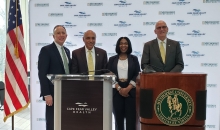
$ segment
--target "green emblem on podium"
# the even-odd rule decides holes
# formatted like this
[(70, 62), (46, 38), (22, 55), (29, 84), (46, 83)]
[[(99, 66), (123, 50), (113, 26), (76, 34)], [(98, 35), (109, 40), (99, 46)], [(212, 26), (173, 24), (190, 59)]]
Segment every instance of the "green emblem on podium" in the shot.
[(194, 103), (191, 97), (188, 93), (183, 90), (176, 88), (172, 88), (164, 91), (159, 94), (155, 102), (154, 107), (155, 113), (160, 121), (167, 125), (172, 126), (179, 126), (184, 124), (188, 121), (189, 121), (193, 114), (194, 110)]

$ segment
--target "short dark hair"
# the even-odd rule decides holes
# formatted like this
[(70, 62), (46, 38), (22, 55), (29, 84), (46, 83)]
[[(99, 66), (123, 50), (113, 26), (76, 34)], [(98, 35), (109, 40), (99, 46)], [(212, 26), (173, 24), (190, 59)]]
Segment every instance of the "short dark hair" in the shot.
[(63, 27), (65, 30), (66, 32), (66, 28), (64, 26), (60, 25), (56, 25), (53, 29), (53, 33), (54, 35), (54, 30), (58, 27)]
[(120, 42), (123, 38), (124, 39), (126, 40), (128, 44), (128, 48), (126, 52), (127, 54), (131, 54), (132, 50), (132, 47), (130, 39), (127, 37), (120, 37), (117, 42), (116, 45), (116, 46), (115, 50), (117, 54), (120, 54), (121, 53), (120, 46)]

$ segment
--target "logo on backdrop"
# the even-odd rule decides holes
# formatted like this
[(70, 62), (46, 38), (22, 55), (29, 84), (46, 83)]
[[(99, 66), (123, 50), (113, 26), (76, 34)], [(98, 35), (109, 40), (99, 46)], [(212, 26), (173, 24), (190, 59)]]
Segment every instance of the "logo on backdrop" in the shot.
[(159, 11), (159, 15), (175, 15), (175, 11)]
[(165, 124), (171, 126), (179, 126), (184, 124), (189, 121), (193, 114), (194, 110), (194, 104), (193, 100), (189, 94), (183, 90), (176, 88), (172, 88), (165, 90), (159, 94), (157, 98), (156, 99), (154, 106), (155, 113), (159, 120)]
[(190, 23), (187, 23), (183, 20), (177, 20), (177, 22), (175, 23), (171, 23), (171, 25), (177, 26), (180, 27), (178, 26), (183, 26), (190, 25)]
[(175, 32), (169, 32), (168, 31), (167, 36), (174, 36), (175, 34)]
[(218, 67), (218, 63), (201, 63), (201, 66), (204, 67)]
[(186, 67), (189, 66), (189, 65), (184, 63), (185, 68)]
[(49, 7), (49, 3), (35, 3), (35, 7)]
[(51, 17), (63, 17), (63, 13), (48, 13), (48, 16)]
[(179, 42), (181, 47), (185, 47), (190, 45), (188, 44), (186, 44), (182, 41), (177, 41)]
[(36, 103), (41, 103), (46, 102), (41, 99), (38, 99), (37, 98)]
[(143, 5), (159, 5), (160, 3), (160, 1), (145, 1), (144, 0)]
[(132, 54), (138, 57), (142, 57), (142, 55), (140, 51), (133, 51), (133, 53)]
[(186, 5), (191, 3), (189, 2), (184, 1), (186, 0), (175, 0), (179, 2), (172, 2), (172, 4), (179, 5)]
[(60, 26), (64, 26), (66, 28), (72, 28), (78, 26), (76, 25), (75, 25), (70, 22), (66, 22), (62, 25)]
[(46, 121), (46, 119), (44, 118), (36, 118), (37, 121)]
[(39, 46), (45, 46), (50, 44), (52, 43), (37, 43), (34, 45)]
[(198, 30), (193, 30), (192, 33), (187, 33), (187, 35), (194, 37), (199, 37), (205, 35), (205, 33), (202, 33)]
[(220, 3), (220, 0), (203, 0), (203, 3)]
[(71, 8), (77, 5), (75, 4), (70, 3), (72, 2), (64, 2), (64, 4), (60, 4), (60, 7), (69, 8)]
[(219, 25), (220, 21), (202, 21), (202, 25)]
[(87, 3), (87, 6), (103, 6), (103, 3)]
[(117, 36), (117, 33), (102, 33), (102, 36)]
[(75, 37), (82, 38), (84, 36), (84, 32), (79, 32), (79, 33), (74, 35)]
[(216, 108), (216, 105), (214, 104), (207, 104), (207, 108)]
[(219, 46), (219, 42), (202, 42), (202, 44), (201, 42), (202, 46)]
[(113, 5), (115, 6), (122, 7), (126, 7), (130, 5), (132, 5), (132, 3), (127, 3), (126, 0), (119, 0), (119, 3)]
[(118, 54), (116, 53), (107, 53), (108, 57), (110, 57)]
[(76, 102), (74, 106), (77, 106), (75, 107), (67, 107), (66, 110), (68, 111), (72, 111), (72, 113), (77, 114), (92, 114), (92, 112), (96, 112), (97, 110), (97, 108), (89, 108), (89, 106), (86, 102), (82, 103), (78, 102), (77, 103)]
[(107, 13), (102, 13), (102, 16), (117, 16), (117, 12), (111, 12), (109, 13), (105, 12)]
[(186, 56), (189, 56), (193, 58), (199, 58), (203, 56), (205, 56), (205, 54), (200, 54), (199, 51), (192, 51), (192, 53), (190, 54), (186, 54)]
[(209, 88), (217, 88), (217, 84), (207, 84), (206, 87)]
[(90, 14), (86, 14), (86, 12), (78, 12), (78, 14), (75, 14), (74, 17), (82, 18), (86, 18), (92, 16)]
[(114, 24), (114, 26), (121, 27), (126, 27), (131, 26), (131, 24), (127, 24), (126, 21), (119, 21), (119, 23), (118, 24)]
[(102, 46), (102, 43), (95, 43), (95, 46)]
[(140, 32), (142, 31), (134, 31), (134, 33), (130, 34), (128, 34), (128, 36), (137, 37), (143, 37), (147, 35)]
[(205, 12), (201, 12), (201, 10), (199, 9), (193, 9), (193, 12), (187, 12), (187, 14), (190, 14), (194, 16), (200, 16), (207, 13)]
[(147, 13), (142, 13), (142, 11), (140, 10), (135, 10), (134, 12), (136, 13), (130, 13), (129, 16), (137, 17), (141, 17), (147, 15)]
[(156, 25), (156, 22), (143, 22), (144, 27), (145, 26)]
[(215, 125), (205, 125), (205, 128), (216, 128)]
[(65, 41), (64, 46), (68, 47), (77, 46), (77, 44), (74, 44), (70, 41)]
[(98, 27), (103, 26), (103, 23), (87, 23), (87, 26)]
[(48, 27), (49, 25), (49, 23), (35, 23), (35, 26), (38, 27)]

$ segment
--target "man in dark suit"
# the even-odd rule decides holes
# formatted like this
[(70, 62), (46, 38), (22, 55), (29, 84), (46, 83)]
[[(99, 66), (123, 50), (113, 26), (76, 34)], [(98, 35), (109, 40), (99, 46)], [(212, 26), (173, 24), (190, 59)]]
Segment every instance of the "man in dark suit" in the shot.
[[(94, 75), (99, 75), (105, 73), (104, 71), (99, 71), (86, 73), (89, 71), (92, 71), (97, 70), (104, 69), (106, 68), (107, 60), (107, 55), (106, 51), (100, 48), (98, 48), (94, 46), (96, 42), (96, 33), (91, 30), (89, 30), (84, 33), (83, 40), (85, 44), (85, 46), (81, 48), (77, 49), (72, 52), (72, 62), (71, 73), (74, 74), (78, 74), (80, 73)], [(90, 55), (92, 58), (91, 62), (89, 57)]]
[(40, 94), (46, 102), (46, 130), (54, 130), (54, 103), (53, 105), (54, 99), (54, 85), (48, 80), (47, 75), (48, 74), (69, 74), (70, 70), (69, 69), (71, 65), (70, 52), (66, 47), (62, 47), (67, 37), (66, 29), (62, 26), (58, 25), (54, 27), (53, 34), (54, 41), (52, 44), (42, 47), (39, 55), (38, 64), (38, 73), (40, 84), (41, 90), (41, 94)]
[(141, 68), (144, 69), (148, 68), (149, 69), (158, 72), (181, 72), (184, 68), (184, 64), (182, 55), (182, 51), (179, 42), (169, 39), (167, 37), (168, 28), (165, 22), (161, 20), (156, 23), (154, 32), (157, 34), (157, 38), (153, 40), (146, 43), (145, 43), (142, 56), (141, 63)]

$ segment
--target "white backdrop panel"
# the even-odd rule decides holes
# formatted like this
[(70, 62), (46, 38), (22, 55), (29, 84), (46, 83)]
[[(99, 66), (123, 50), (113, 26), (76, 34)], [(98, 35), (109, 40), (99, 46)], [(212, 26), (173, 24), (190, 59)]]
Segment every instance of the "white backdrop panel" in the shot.
[(220, 9), (220, 0), (196, 0), (192, 1), (188, 0), (159, 0), (155, 1), (133, 0), (67, 0), (69, 1), (61, 0), (52, 1), (50, 0), (30, 0), (29, 6), (30, 24), (31, 68), (31, 130), (45, 130), (45, 102), (39, 97), (40, 93), (40, 86), (38, 76), (37, 64), (39, 51), (44, 46), (53, 42), (52, 31), (54, 26), (58, 24), (66, 27), (68, 35), (65, 45), (67, 47), (72, 51), (73, 50), (83, 46), (82, 36), (85, 31), (90, 29), (95, 31), (97, 36), (96, 45), (97, 46), (106, 50), (109, 56), (115, 55), (115, 45), (118, 38), (122, 36), (128, 36), (132, 42), (133, 52), (138, 57), (140, 62), (144, 43), (155, 38), (154, 29), (155, 23), (159, 20), (165, 20), (169, 28), (168, 38), (179, 41), (181, 45), (183, 53), (183, 57), (185, 64), (184, 72), (203, 72), (208, 74), (207, 79), (207, 111), (206, 130), (219, 130), (219, 99), (220, 69), (219, 65), (220, 61), (219, 54), (220, 56), (220, 49), (219, 45), (220, 39), (219, 35), (220, 23), (220, 19), (219, 15)]

